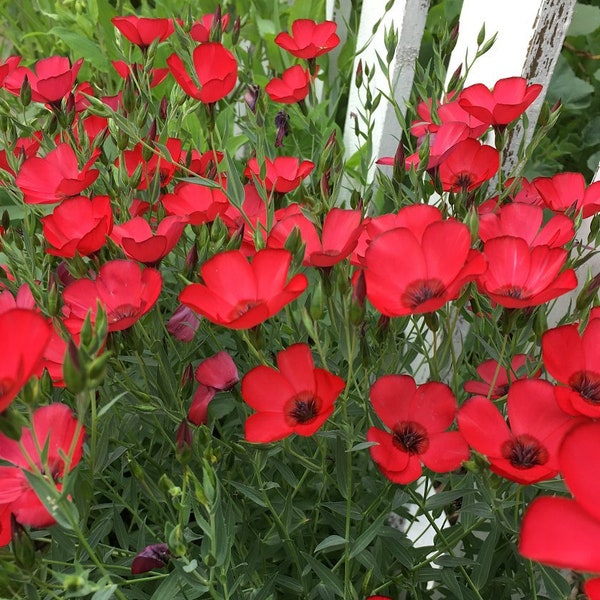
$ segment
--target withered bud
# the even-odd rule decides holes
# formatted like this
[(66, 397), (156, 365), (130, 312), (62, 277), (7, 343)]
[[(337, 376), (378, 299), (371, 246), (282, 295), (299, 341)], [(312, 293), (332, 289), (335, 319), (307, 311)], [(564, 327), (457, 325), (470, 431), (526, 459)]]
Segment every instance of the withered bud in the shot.
[(282, 146), (284, 137), (289, 134), (289, 117), (286, 112), (282, 110), (277, 113), (275, 117), (275, 125), (277, 129), (276, 133), (276, 137), (274, 146), (277, 148)]
[(254, 84), (250, 84), (244, 96), (244, 100), (250, 110), (254, 113), (256, 112), (256, 105), (259, 95), (260, 91), (260, 87)]

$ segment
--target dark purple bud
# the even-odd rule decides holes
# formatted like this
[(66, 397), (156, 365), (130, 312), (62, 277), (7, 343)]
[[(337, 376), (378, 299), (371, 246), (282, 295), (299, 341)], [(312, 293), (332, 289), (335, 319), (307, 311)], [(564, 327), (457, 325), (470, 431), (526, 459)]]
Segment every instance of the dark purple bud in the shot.
[(167, 564), (171, 556), (171, 553), (168, 548), (167, 544), (163, 543), (149, 545), (136, 555), (132, 562), (131, 569), (131, 573), (135, 575), (138, 574), (145, 573), (152, 570), (162, 568)]
[(167, 118), (168, 114), (168, 103), (167, 99), (164, 95), (160, 102), (159, 109), (159, 116), (164, 122)]
[(250, 110), (255, 113), (256, 111), (256, 105), (260, 91), (260, 87), (254, 84), (250, 84), (245, 94), (244, 95), (244, 99)]
[(279, 111), (275, 117), (275, 124), (277, 129), (275, 143), (275, 147), (281, 147), (283, 144), (283, 138), (289, 134), (289, 117), (285, 111)]
[(200, 324), (200, 317), (188, 307), (183, 305), (179, 305), (172, 316), (167, 323), (167, 331), (178, 340), (184, 342), (191, 342)]

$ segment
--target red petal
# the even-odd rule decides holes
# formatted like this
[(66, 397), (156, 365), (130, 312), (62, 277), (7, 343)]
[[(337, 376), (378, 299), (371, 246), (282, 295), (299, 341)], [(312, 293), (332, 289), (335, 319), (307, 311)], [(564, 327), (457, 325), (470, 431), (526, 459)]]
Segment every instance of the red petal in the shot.
[(279, 440), (291, 435), (294, 431), (287, 423), (282, 412), (272, 413), (274, 412), (260, 412), (249, 416), (245, 423), (245, 437), (247, 441), (255, 443), (267, 443)]
[(489, 400), (481, 396), (475, 396), (465, 402), (458, 412), (458, 420), (459, 430), (470, 446), (479, 452), (489, 456), (501, 456), (501, 446), (506, 440), (511, 439), (511, 433), (504, 419), (494, 404)]
[(314, 395), (316, 391), (314, 368), (314, 364), (310, 348), (305, 344), (296, 344), (280, 352), (277, 356), (277, 364), (281, 374), (284, 376), (294, 390), (295, 394), (306, 392)]
[(242, 396), (248, 405), (257, 410), (267, 412), (280, 411), (283, 415), (283, 409), (287, 401), (291, 399), (296, 393), (294, 389), (283, 374), (269, 367), (261, 365), (253, 369), (243, 377), (241, 387)]
[(377, 380), (372, 386), (370, 392), (370, 399), (374, 409), (377, 414), (388, 428), (393, 429), (398, 422), (412, 420), (409, 411), (411, 400), (417, 391), (417, 387), (413, 378), (406, 375), (384, 375)]
[(460, 467), (461, 463), (469, 459), (470, 455), (470, 448), (458, 430), (448, 432), (436, 433), (429, 435), (429, 445), (426, 451), (419, 457), (425, 465), (434, 472), (443, 473), (451, 471)]

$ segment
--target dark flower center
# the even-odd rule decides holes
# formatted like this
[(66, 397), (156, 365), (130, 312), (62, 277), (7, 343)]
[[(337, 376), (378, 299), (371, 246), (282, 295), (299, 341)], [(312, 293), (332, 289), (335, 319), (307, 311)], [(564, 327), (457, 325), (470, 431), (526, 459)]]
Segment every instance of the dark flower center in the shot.
[(242, 316), (248, 312), (253, 308), (259, 305), (261, 302), (254, 300), (242, 300), (236, 305), (232, 312), (232, 318), (238, 318)]
[(429, 442), (426, 429), (418, 423), (409, 421), (407, 422), (399, 422), (392, 430), (393, 444), (402, 451), (412, 455), (425, 453), (429, 446)]
[(505, 286), (501, 288), (495, 293), (501, 295), (506, 296), (511, 298), (520, 299), (524, 297), (524, 291), (522, 287), (512, 286)]
[(137, 315), (139, 311), (139, 307), (135, 306), (131, 304), (123, 304), (112, 309), (109, 314), (109, 322), (114, 323), (123, 319), (129, 318), (133, 317)]
[(404, 304), (414, 310), (422, 304), (431, 299), (443, 297), (446, 289), (444, 285), (440, 280), (434, 279), (427, 280), (421, 279), (413, 282), (408, 286), (402, 295), (401, 299)]
[(466, 173), (461, 173), (456, 176), (455, 181), (456, 186), (461, 188), (466, 191), (471, 184), (473, 180), (470, 174)]
[(291, 425), (305, 424), (310, 422), (316, 418), (319, 414), (320, 400), (309, 393), (297, 395), (288, 402), (284, 410), (287, 422)]
[(574, 374), (569, 380), (569, 385), (580, 394), (583, 399), (591, 404), (600, 404), (600, 375), (587, 371), (582, 371)]
[(513, 467), (524, 470), (529, 469), (535, 466), (544, 464), (549, 460), (548, 452), (545, 447), (541, 445), (537, 439), (527, 434), (521, 434), (510, 440), (503, 443), (501, 449), (502, 456), (510, 462)]

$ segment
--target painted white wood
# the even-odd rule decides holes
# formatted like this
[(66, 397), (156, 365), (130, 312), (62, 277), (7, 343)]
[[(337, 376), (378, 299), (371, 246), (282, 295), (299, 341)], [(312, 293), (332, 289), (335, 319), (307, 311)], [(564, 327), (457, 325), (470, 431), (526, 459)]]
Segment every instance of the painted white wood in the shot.
[[(484, 24), (487, 39), (496, 33), (496, 40), (492, 48), (475, 63), (468, 73), (466, 84), (483, 83), (491, 88), (498, 79), (515, 76), (525, 77), (530, 83), (540, 83), (544, 90), (527, 112), (530, 124), (529, 132), (524, 135), (530, 136), (534, 127), (572, 16), (575, 0), (473, 0), (464, 0), (460, 18), (460, 26), (458, 40), (450, 61), (449, 74), (453, 73), (459, 65), (471, 62), (476, 52), (478, 34)], [(511, 168), (515, 163), (516, 151), (524, 132), (517, 127), (504, 155), (504, 167)]]
[[(391, 81), (394, 82), (394, 96), (400, 107), (404, 106), (412, 88), (414, 73), (414, 64), (418, 55), (429, 4), (429, 0), (396, 0), (389, 12), (385, 14), (386, 0), (371, 0), (363, 2), (357, 41), (358, 52), (354, 61), (353, 77), (361, 60), (364, 70), (367, 66), (375, 71), (369, 87), (374, 99), (380, 90), (387, 96), (390, 92), (388, 84), (379, 64), (377, 56), (386, 61), (385, 31), (393, 27), (398, 31), (398, 43), (395, 54), (389, 67)], [(383, 97), (374, 115), (372, 135), (373, 147), (372, 165), (370, 171), (371, 177), (375, 169), (374, 160), (382, 156), (393, 155), (396, 149), (401, 130), (391, 103)], [(344, 141), (347, 157), (352, 156), (365, 142), (355, 136), (354, 115), (363, 112), (366, 93), (364, 85), (359, 91), (353, 81), (350, 92), (345, 126)], [(361, 123), (361, 129), (365, 131), (365, 125)]]

